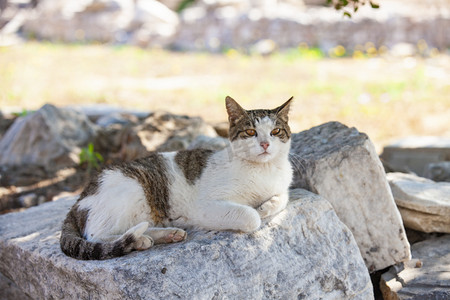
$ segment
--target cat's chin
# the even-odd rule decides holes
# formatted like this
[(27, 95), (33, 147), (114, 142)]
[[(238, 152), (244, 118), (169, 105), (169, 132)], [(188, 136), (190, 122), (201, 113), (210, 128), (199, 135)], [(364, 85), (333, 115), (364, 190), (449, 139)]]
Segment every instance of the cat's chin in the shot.
[(267, 163), (273, 159), (275, 157), (271, 154), (266, 152), (257, 155), (253, 155), (246, 157), (240, 157), (240, 159), (254, 163)]

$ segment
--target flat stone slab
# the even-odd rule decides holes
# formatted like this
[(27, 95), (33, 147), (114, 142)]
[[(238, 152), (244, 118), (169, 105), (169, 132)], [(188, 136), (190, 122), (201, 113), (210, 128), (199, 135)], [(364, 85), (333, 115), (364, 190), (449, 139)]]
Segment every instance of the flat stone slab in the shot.
[(402, 216), (405, 226), (409, 228), (424, 232), (439, 232), (450, 233), (450, 183), (444, 182), (436, 182), (412, 174), (396, 173), (388, 173), (387, 176), (396, 203)]
[(176, 298), (195, 299), (362, 299), (373, 299), (372, 285), (365, 265), (351, 232), (340, 222), (330, 204), (323, 198), (301, 189), (292, 190), (291, 201), (286, 209), (269, 221), (264, 222), (260, 230), (252, 234), (209, 231), (189, 231), (186, 242), (167, 245), (159, 245), (145, 251), (132, 253), (123, 257), (102, 261), (80, 261), (65, 256), (59, 248), (60, 225), (75, 199), (64, 199), (34, 207), (19, 213), (13, 213), (0, 216), (0, 271), (31, 298), (52, 299), (168, 299)]
[(426, 171), (427, 165), (431, 163), (435, 163), (443, 161), (450, 161), (450, 138), (438, 137), (416, 136), (399, 139), (384, 147), (381, 157), (391, 171), (406, 172), (413, 172), (422, 177)]
[(450, 234), (445, 236), (417, 243), (412, 246), (412, 252), (413, 260), (403, 266), (394, 266), (386, 273), (382, 275), (380, 286), (383, 293), (384, 300), (407, 300), (426, 299), (450, 299)]
[(337, 122), (330, 122), (293, 135), (290, 155), (295, 171), (294, 181), (292, 187), (304, 188), (320, 195), (330, 202), (341, 220), (353, 233), (369, 271), (380, 270), (410, 258), (410, 250), (400, 214), (397, 208), (387, 181), (384, 170), (373, 145), (366, 134)]

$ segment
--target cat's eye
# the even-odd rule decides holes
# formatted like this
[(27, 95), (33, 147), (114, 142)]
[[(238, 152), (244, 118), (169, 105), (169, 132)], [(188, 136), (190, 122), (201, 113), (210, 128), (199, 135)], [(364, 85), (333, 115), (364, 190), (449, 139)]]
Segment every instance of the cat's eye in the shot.
[(271, 131), (271, 135), (277, 135), (281, 132), (280, 128), (276, 128)]
[(254, 136), (256, 135), (256, 131), (253, 129), (249, 129), (245, 130), (245, 133), (249, 136)]

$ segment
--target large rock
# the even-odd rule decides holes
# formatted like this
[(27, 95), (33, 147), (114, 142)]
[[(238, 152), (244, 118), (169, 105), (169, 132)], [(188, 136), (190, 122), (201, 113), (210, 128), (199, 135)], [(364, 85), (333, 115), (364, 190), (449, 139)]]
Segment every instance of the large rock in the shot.
[(414, 136), (412, 137), (402, 138), (384, 147), (381, 157), (389, 169), (393, 172), (413, 172), (422, 177), (426, 171), (429, 164), (445, 161), (450, 161), (450, 138), (438, 137), (424, 137)]
[(397, 173), (388, 173), (387, 176), (396, 203), (398, 207), (406, 227), (423, 232), (439, 232), (450, 233), (450, 183), (443, 182), (439, 183), (411, 174)]
[(291, 160), (294, 166), (295, 172), (293, 187), (299, 187), (307, 189), (324, 197), (331, 203), (341, 221), (352, 231), (365, 262), (370, 271), (380, 270), (396, 263), (409, 259), (410, 255), (409, 245), (401, 219), (385, 176), (383, 167), (372, 144), (367, 135), (337, 122), (330, 122), (299, 133), (292, 135)]
[(372, 285), (367, 270), (351, 233), (339, 220), (329, 203), (321, 197), (303, 190), (294, 190), (287, 208), (252, 234), (209, 231), (189, 231), (187, 241), (177, 244), (156, 246), (146, 251), (132, 253), (123, 257), (104, 261), (78, 261), (64, 255), (59, 248), (60, 228), (65, 215), (74, 201), (67, 199), (41, 205), (23, 212), (0, 216), (0, 271), (32, 298), (51, 299), (169, 299), (173, 298), (196, 299), (265, 299), (273, 298), (288, 299), (373, 299)]
[(94, 139), (96, 132), (96, 126), (89, 121), (86, 116), (73, 110), (60, 108), (47, 104), (37, 111), (26, 116), (17, 119), (0, 141), (0, 164), (12, 166), (23, 166), (28, 165), (41, 166), (49, 170), (53, 170), (75, 165), (79, 163), (79, 154), (82, 146), (86, 146), (88, 142)]
[(444, 299), (450, 299), (450, 235), (446, 235), (442, 237), (417, 243), (412, 246), (412, 252), (413, 260), (403, 266), (394, 266), (386, 273), (382, 275), (380, 285), (383, 295), (384, 300), (393, 300)]

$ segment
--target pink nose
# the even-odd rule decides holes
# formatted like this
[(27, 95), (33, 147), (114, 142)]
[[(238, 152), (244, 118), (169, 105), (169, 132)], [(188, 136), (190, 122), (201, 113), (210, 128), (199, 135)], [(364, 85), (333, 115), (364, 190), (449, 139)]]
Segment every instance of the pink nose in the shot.
[(270, 144), (267, 142), (261, 142), (260, 144), (263, 149), (266, 150), (268, 149), (266, 148), (268, 148)]

